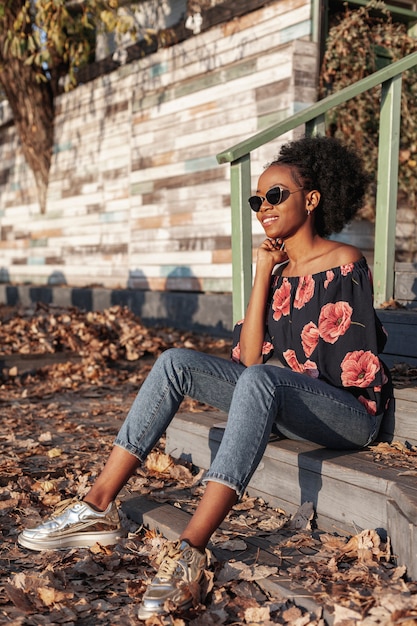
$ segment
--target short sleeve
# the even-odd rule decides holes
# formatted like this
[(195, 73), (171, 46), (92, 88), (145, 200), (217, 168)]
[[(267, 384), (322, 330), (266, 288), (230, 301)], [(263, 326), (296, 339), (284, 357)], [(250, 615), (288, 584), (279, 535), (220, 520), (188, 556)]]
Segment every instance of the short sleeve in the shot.
[[(240, 356), (240, 336), (244, 320), (242, 320), (236, 324), (233, 330), (231, 356), (232, 360), (238, 363), (241, 363)], [(269, 335), (267, 327), (265, 329), (265, 336), (262, 348), (263, 363), (265, 363), (273, 356), (274, 348), (273, 344)]]

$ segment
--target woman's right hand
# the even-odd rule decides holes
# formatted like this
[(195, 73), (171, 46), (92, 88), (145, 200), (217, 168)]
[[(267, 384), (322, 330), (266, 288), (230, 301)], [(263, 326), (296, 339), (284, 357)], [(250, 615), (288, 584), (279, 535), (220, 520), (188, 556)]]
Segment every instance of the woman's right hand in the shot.
[(284, 242), (280, 239), (272, 240), (267, 237), (259, 247), (257, 253), (257, 259), (256, 263), (257, 267), (266, 265), (269, 266), (269, 270), (271, 273), (275, 265), (285, 262), (288, 258), (284, 248)]

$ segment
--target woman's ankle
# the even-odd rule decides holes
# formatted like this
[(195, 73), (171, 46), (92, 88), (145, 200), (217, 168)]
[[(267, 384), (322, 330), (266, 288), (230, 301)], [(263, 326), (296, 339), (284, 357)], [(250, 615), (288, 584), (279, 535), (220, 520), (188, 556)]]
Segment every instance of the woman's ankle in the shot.
[(89, 494), (87, 494), (87, 496), (83, 498), (83, 501), (87, 504), (94, 510), (98, 512), (104, 512), (108, 507), (112, 500), (104, 499), (99, 499), (92, 497), (91, 498)]

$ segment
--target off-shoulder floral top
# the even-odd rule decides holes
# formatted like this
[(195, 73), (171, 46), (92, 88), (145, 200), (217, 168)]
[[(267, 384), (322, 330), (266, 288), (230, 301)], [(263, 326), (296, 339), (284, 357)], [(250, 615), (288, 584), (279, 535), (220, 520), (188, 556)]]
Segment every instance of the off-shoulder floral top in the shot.
[[(264, 363), (273, 356), (294, 371), (323, 380), (336, 387), (341, 387), (352, 393), (365, 407), (368, 413), (374, 415), (384, 413), (392, 394), (392, 389), (389, 372), (378, 356), (383, 350), (387, 337), (373, 307), (372, 276), (364, 257), (358, 261), (315, 274), (299, 277), (283, 277), (280, 272), (272, 276), (267, 312), (265, 339), (262, 350)], [(240, 346), (239, 339), (243, 320), (235, 326), (233, 337), (232, 360), (240, 361)]]

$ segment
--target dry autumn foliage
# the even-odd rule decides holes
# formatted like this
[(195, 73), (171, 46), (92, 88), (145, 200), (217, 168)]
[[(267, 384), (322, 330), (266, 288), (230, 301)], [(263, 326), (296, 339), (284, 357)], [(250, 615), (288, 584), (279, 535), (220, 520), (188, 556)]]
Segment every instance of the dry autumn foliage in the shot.
[[(146, 329), (128, 310), (117, 308), (91, 315), (75, 309), (40, 307), (30, 310), (0, 310), (0, 333), (3, 361), (16, 356), (15, 371), (5, 366), (0, 384), (2, 427), (0, 438), (0, 512), (2, 536), (0, 547), (0, 622), (19, 626), (47, 624), (96, 625), (138, 624), (137, 607), (165, 540), (153, 531), (141, 527), (124, 514), (123, 521), (127, 535), (117, 546), (38, 553), (19, 548), (15, 539), (22, 526), (37, 523), (64, 500), (74, 495), (83, 496), (100, 470), (117, 431), (154, 357), (164, 348), (178, 344), (226, 355), (231, 346), (226, 342), (168, 329)], [(389, 541), (370, 528), (351, 536), (312, 529), (308, 513), (291, 518), (285, 511), (270, 508), (261, 500), (246, 496), (232, 511), (225, 524), (213, 537), (203, 599), (196, 597), (195, 606), (184, 615), (175, 614), (149, 619), (146, 626), (201, 626), (271, 624), (295, 626), (388, 626), (417, 624), (417, 586), (394, 561)], [(201, 491), (199, 470), (165, 455), (162, 441), (120, 495), (121, 503), (136, 493), (188, 515), (193, 511)], [(396, 465), (404, 471), (415, 471), (417, 451), (402, 444), (379, 444), (375, 449), (375, 462)], [(18, 356), (42, 352), (40, 367), (26, 370)], [(52, 354), (68, 355), (68, 362), (42, 364)], [(186, 409), (204, 410), (190, 401)], [(127, 354), (140, 354), (136, 361), (128, 360)], [(284, 581), (289, 594), (278, 592)], [(295, 603), (288, 598), (291, 594), (299, 598)]]
[[(403, 58), (417, 50), (417, 42), (415, 37), (408, 33), (406, 24), (394, 20), (388, 7), (391, 3), (378, 0), (369, 0), (366, 5), (352, 8), (349, 3), (345, 3), (344, 12), (337, 15), (329, 30), (320, 75), (320, 98), (339, 91), (371, 74), (384, 65)], [(380, 87), (376, 87), (337, 107), (329, 113), (327, 121), (335, 135), (339, 137), (348, 145), (359, 150), (364, 159), (364, 166), (373, 181), (371, 192), (367, 198), (367, 206), (360, 212), (362, 217), (373, 221), (375, 216), (375, 177), (377, 169)], [(417, 97), (416, 69), (403, 73), (402, 83), (401, 123), (398, 182), (400, 194), (411, 208), (416, 208), (417, 156), (417, 133), (415, 121)]]

